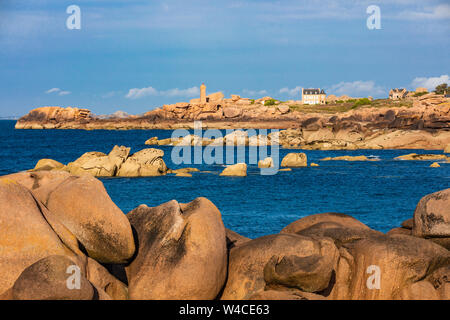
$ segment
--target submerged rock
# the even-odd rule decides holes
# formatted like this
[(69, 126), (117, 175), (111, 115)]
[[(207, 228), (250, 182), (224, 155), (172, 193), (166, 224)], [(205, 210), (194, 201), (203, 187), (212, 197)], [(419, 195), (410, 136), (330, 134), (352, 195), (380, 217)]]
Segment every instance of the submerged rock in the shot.
[(370, 159), (363, 155), (360, 156), (345, 156), (331, 157), (327, 157), (320, 160), (322, 161), (369, 161), (374, 159)]
[(410, 154), (404, 155), (393, 158), (396, 160), (446, 160), (449, 158), (445, 155), (439, 154), (420, 154), (412, 153)]
[(440, 167), (439, 163), (435, 162), (431, 164), (430, 167), (433, 168), (439, 168)]

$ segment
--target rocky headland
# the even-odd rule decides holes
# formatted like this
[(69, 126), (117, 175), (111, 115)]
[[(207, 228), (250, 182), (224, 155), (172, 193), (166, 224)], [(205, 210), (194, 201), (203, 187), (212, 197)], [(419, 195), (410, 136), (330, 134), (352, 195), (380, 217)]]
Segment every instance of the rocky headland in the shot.
[(116, 130), (139, 129), (194, 129), (194, 121), (202, 121), (202, 129), (284, 129), (280, 135), (281, 143), (284, 147), (333, 150), (344, 149), (443, 149), (450, 144), (450, 99), (433, 93), (411, 98), (403, 104), (397, 101), (383, 100), (362, 106), (349, 104), (345, 109), (339, 104), (329, 104), (315, 107), (288, 102), (279, 102), (267, 105), (267, 101), (274, 101), (269, 97), (253, 100), (233, 95), (231, 99), (224, 99), (223, 94), (218, 93), (208, 96), (208, 102), (202, 103), (196, 100), (164, 106), (141, 115), (128, 115), (124, 114), (108, 117), (97, 117), (86, 109), (54, 107), (45, 107), (34, 109), (17, 121), (15, 129), (79, 129), (90, 130), (101, 129)]
[[(0, 288), (0, 300), (63, 299), (81, 300), (214, 299), (234, 300), (269, 299), (289, 300), (398, 299), (427, 299), (450, 300), (450, 188), (426, 196), (421, 199), (411, 217), (386, 234), (374, 230), (352, 217), (341, 213), (322, 213), (305, 217), (291, 223), (278, 233), (251, 240), (225, 228), (218, 208), (208, 199), (198, 198), (186, 204), (173, 200), (156, 207), (141, 205), (125, 215), (110, 199), (101, 181), (89, 175), (76, 176), (64, 171), (37, 171), (18, 173), (0, 177)], [(78, 286), (68, 287), (68, 280), (75, 270), (79, 271)]]

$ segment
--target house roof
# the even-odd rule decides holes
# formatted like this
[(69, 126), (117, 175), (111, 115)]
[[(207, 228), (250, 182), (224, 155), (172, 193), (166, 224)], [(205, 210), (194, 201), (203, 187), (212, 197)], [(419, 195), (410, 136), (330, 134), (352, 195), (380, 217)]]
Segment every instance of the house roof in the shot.
[(324, 90), (322, 89), (311, 88), (309, 89), (303, 89), (303, 94), (308, 95), (314, 95), (321, 94), (325, 94)]

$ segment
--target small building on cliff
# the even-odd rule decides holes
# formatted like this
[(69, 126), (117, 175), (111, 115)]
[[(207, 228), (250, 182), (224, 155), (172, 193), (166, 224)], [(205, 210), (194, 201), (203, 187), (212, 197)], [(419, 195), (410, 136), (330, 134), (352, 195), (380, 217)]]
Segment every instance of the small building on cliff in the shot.
[(402, 88), (394, 88), (396, 89), (391, 89), (389, 93), (389, 99), (394, 100), (398, 100), (405, 99), (408, 95), (409, 93), (406, 89)]
[(318, 88), (310, 89), (306, 89), (302, 88), (302, 103), (305, 104), (325, 104), (326, 102), (326, 94), (323, 89)]
[(224, 96), (222, 92), (217, 92), (206, 95), (206, 86), (203, 82), (200, 87), (200, 98), (190, 100), (190, 104), (199, 104), (203, 105), (209, 103), (219, 103), (224, 100)]

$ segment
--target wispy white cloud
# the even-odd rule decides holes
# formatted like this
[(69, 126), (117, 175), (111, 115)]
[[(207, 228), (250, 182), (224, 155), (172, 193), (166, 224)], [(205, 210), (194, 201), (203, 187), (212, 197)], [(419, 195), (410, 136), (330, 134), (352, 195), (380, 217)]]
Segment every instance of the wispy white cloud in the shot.
[(117, 94), (116, 93), (115, 91), (111, 91), (111, 92), (106, 93), (102, 95), (100, 96), (105, 99), (113, 97)]
[(428, 89), (429, 91), (433, 91), (438, 85), (445, 83), (450, 84), (450, 82), (449, 75), (442, 75), (438, 77), (418, 77), (413, 80), (411, 84), (412, 88), (420, 87), (424, 87)]
[(301, 95), (302, 89), (302, 87), (298, 86), (296, 88), (290, 89), (286, 87), (279, 90), (279, 93), (282, 94), (286, 94), (290, 96), (290, 97), (297, 96)]
[(194, 87), (186, 89), (180, 89), (176, 88), (167, 90), (160, 91), (150, 86), (143, 88), (136, 88), (130, 89), (125, 97), (129, 99), (137, 99), (149, 96), (153, 96), (176, 97), (192, 97), (200, 95), (200, 90), (198, 87)]
[(244, 95), (253, 96), (259, 96), (266, 95), (268, 94), (267, 90), (251, 90), (246, 89), (242, 90), (242, 92)]
[(58, 92), (62, 90), (58, 88), (53, 88), (48, 90), (44, 93), (48, 94)]
[(406, 10), (401, 12), (396, 16), (399, 18), (413, 20), (421, 19), (438, 20), (450, 19), (450, 5), (446, 4), (442, 4), (434, 7), (427, 7), (420, 10)]
[(52, 88), (48, 90), (44, 93), (48, 94), (52, 94), (55, 93), (61, 96), (68, 95), (72, 93), (69, 91), (62, 90), (59, 88)]
[(352, 82), (341, 82), (337, 84), (333, 85), (327, 89), (327, 94), (344, 95), (355, 96), (353, 97), (362, 96), (378, 96), (383, 94), (387, 92), (386, 89), (380, 86), (376, 85), (374, 81), (354, 81)]

